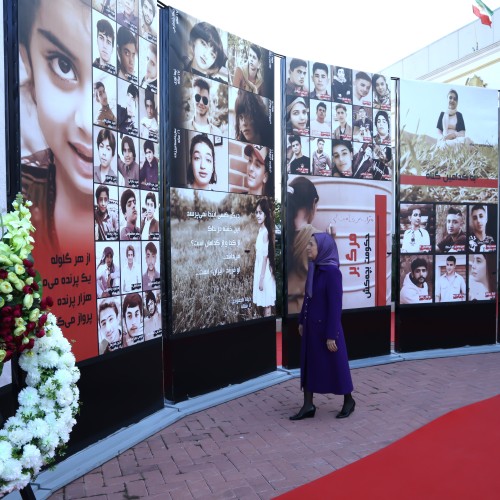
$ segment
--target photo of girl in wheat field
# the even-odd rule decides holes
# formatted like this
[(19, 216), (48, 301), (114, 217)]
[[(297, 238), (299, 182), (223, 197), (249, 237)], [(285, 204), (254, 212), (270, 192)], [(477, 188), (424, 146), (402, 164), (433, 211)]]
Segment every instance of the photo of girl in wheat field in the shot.
[(260, 317), (253, 302), (253, 287), (256, 252), (255, 244), (259, 230), (259, 225), (255, 217), (256, 197), (251, 195), (171, 188), (171, 241), (172, 333), (175, 334), (236, 323)]

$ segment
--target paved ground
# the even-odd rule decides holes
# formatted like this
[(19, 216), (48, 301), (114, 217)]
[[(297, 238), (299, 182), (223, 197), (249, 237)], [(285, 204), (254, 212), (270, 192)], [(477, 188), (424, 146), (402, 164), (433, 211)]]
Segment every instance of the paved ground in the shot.
[(372, 453), (449, 411), (500, 393), (500, 352), (448, 358), (409, 361), (352, 370), (355, 387), (356, 410), (349, 419), (339, 420), (333, 418), (342, 405), (342, 397), (327, 395), (314, 397), (318, 409), (315, 418), (292, 423), (288, 418), (302, 405), (298, 379), (291, 380), (187, 417), (177, 422), (53, 494), (52, 499), (71, 499), (92, 498), (105, 500), (146, 498), (165, 499), (269, 499), (331, 472)]

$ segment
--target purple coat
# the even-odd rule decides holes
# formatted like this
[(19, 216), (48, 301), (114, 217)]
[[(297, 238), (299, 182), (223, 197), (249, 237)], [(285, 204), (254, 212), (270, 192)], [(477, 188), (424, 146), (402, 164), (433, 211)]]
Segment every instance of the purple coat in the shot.
[[(303, 333), (301, 341), (301, 385), (304, 389), (314, 393), (330, 393), (342, 395), (352, 392), (353, 386), (348, 361), (346, 346), (341, 322), (342, 302), (342, 275), (337, 266), (317, 266), (314, 275), (312, 298), (305, 297), (299, 319), (299, 323), (303, 325)], [(330, 352), (326, 345), (326, 339), (335, 339), (338, 348), (337, 352)]]

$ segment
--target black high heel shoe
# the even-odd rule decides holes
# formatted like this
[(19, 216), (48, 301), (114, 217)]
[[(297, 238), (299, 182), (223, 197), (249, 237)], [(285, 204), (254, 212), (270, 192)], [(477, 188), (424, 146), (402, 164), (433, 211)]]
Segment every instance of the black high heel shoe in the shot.
[(352, 403), (352, 404), (348, 405), (343, 405), (342, 410), (338, 413), (336, 417), (337, 419), (341, 419), (349, 417), (351, 413), (353, 413), (356, 404), (353, 398)]
[(313, 404), (312, 408), (306, 411), (302, 411), (302, 409), (296, 414), (290, 417), (288, 418), (293, 421), (300, 420), (307, 418), (312, 418), (315, 416), (316, 408)]

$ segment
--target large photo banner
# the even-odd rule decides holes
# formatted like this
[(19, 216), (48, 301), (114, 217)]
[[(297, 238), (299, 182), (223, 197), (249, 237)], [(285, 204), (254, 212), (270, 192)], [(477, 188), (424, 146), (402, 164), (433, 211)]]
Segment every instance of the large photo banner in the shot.
[(338, 247), (344, 288), (343, 309), (353, 309), (389, 305), (391, 300), (391, 244), (393, 192), (393, 156), (391, 134), (391, 104), (390, 81), (386, 76), (318, 62), (287, 57), (284, 82), (285, 94), (286, 123), (284, 168), (287, 172), (287, 264), (288, 314), (300, 313), (303, 301), (307, 266), (306, 246), (313, 232), (328, 231), (334, 236)]
[(117, 350), (161, 335), (159, 265), (156, 261), (160, 240), (159, 215), (159, 133), (157, 67), (158, 9), (154, 1), (44, 0), (19, 0), (18, 19), (19, 28), (21, 179), (23, 194), (33, 202), (32, 213), (36, 231), (34, 257), (48, 295), (54, 298), (53, 312), (66, 337), (74, 342), (73, 349), (78, 361)]
[(498, 91), (483, 88), (453, 86), (424, 82), (400, 81), (401, 123), (400, 204), (399, 236), (400, 250), (400, 304), (411, 304), (466, 301), (495, 301), (497, 288), (498, 190)]
[(266, 197), (256, 197), (247, 195), (171, 188), (172, 280), (172, 303), (173, 333), (220, 326), (270, 315), (276, 294), (274, 243), (269, 237), (274, 219), (272, 212), (273, 200)]
[(170, 9), (168, 82), (169, 88), (169, 150), (171, 263), (170, 270), (172, 293), (172, 334), (179, 334), (274, 315), (276, 290), (274, 245), (274, 53), (255, 44), (174, 9)]

